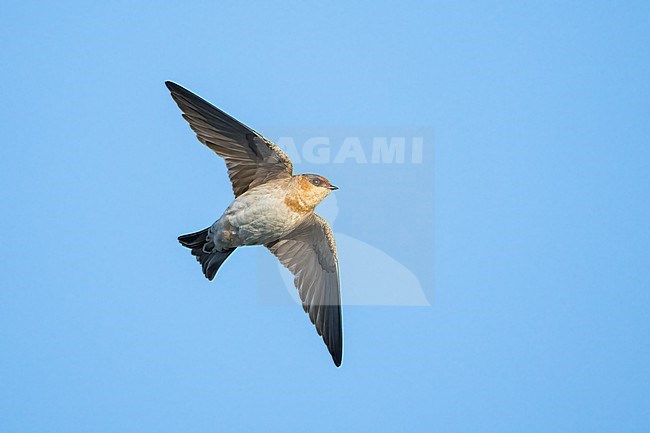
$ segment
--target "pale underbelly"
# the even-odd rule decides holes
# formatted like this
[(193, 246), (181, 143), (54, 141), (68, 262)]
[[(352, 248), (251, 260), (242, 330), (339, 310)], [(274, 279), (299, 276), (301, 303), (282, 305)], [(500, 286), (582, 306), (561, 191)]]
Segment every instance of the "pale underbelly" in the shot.
[(247, 245), (262, 245), (279, 239), (294, 229), (305, 216), (289, 210), (282, 200), (272, 197), (259, 197), (254, 200), (249, 196), (247, 200), (240, 197), (228, 208), (224, 214), (213, 226), (213, 232), (216, 236), (216, 244), (219, 249), (227, 249)]

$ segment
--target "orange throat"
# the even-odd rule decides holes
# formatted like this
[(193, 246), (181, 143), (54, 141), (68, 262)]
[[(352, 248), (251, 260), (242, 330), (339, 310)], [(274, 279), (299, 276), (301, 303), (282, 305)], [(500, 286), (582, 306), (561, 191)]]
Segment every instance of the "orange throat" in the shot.
[(285, 197), (285, 203), (289, 209), (297, 213), (306, 214), (313, 212), (316, 206), (320, 201), (321, 199), (314, 194), (314, 186), (307, 180), (301, 177), (297, 177), (290, 187), (290, 190)]
[(302, 197), (298, 194), (294, 192), (287, 194), (284, 201), (288, 208), (296, 213), (307, 214), (314, 210), (315, 206), (311, 206), (305, 202)]

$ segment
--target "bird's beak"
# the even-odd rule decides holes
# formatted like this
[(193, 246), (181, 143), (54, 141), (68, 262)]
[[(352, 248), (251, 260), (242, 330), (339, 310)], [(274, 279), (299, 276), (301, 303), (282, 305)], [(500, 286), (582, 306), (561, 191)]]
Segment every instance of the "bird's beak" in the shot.
[(329, 187), (330, 190), (334, 191), (340, 189), (337, 186), (331, 185)]

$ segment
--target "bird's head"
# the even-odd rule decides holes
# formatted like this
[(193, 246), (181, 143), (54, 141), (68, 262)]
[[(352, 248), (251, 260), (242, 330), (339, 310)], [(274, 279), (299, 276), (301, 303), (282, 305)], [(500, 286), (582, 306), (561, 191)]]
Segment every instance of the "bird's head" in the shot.
[(333, 191), (338, 189), (338, 187), (332, 185), (329, 180), (320, 175), (312, 174), (303, 174), (295, 176), (296, 184), (302, 202), (312, 209)]
[(315, 188), (320, 190), (324, 190), (327, 192), (326, 195), (333, 191), (339, 188), (330, 183), (329, 180), (322, 176), (314, 174), (304, 174), (300, 175), (309, 182), (311, 188)]

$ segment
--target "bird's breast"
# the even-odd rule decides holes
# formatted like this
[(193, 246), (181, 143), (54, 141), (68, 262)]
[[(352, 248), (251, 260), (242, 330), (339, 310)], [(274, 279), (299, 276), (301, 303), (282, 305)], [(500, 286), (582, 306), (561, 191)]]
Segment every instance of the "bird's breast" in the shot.
[(305, 217), (306, 213), (296, 211), (295, 206), (287, 205), (287, 194), (283, 189), (261, 188), (259, 190), (253, 189), (238, 197), (225, 212), (222, 218), (224, 225), (230, 226), (238, 241), (243, 245), (254, 245), (265, 244), (276, 240), (293, 230)]

